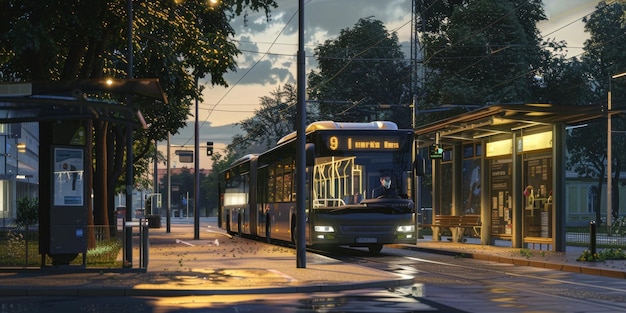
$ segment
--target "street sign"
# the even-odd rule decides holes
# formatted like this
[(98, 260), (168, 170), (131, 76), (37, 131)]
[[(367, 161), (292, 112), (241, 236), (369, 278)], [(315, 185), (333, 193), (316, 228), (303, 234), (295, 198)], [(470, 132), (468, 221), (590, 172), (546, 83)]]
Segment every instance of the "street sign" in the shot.
[(189, 150), (176, 150), (175, 152), (177, 156), (178, 155), (180, 163), (193, 163), (194, 161), (194, 155), (193, 151)]

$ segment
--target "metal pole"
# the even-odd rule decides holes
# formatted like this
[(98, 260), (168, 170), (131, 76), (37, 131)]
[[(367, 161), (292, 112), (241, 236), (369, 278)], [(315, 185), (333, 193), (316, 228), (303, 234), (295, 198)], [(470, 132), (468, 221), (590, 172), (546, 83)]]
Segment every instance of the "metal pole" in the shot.
[(305, 152), (306, 144), (306, 107), (305, 84), (305, 66), (304, 37), (304, 0), (299, 0), (299, 26), (297, 64), (297, 113), (296, 126), (297, 130), (296, 151), (296, 196), (297, 220), (296, 229), (297, 233), (296, 238), (296, 256), (297, 268), (306, 268), (306, 253), (305, 240), (306, 212), (305, 208), (306, 202), (306, 156)]
[[(129, 123), (127, 127), (126, 138), (127, 142), (126, 149), (126, 212), (126, 220), (129, 221), (132, 219), (132, 206), (133, 172), (133, 138), (132, 127)], [(132, 45), (133, 29), (133, 11), (132, 0), (127, 0), (127, 26), (128, 30), (127, 39), (127, 56), (128, 60), (127, 79), (133, 79), (133, 49)], [(126, 234), (125, 238), (126, 242), (125, 260), (130, 268), (132, 265), (133, 256), (132, 241), (132, 228), (128, 227), (125, 230)], [(126, 104), (129, 108), (131, 105), (131, 98), (129, 94), (126, 99)], [(128, 117), (132, 119), (132, 113), (128, 113)]]
[[(413, 169), (414, 187), (413, 185), (414, 210), (415, 222), (414, 220), (415, 230), (415, 239), (417, 244), (420, 238), (420, 225), (419, 220), (421, 215), (422, 223), (424, 223), (424, 216), (421, 214), (422, 210), (421, 187), (422, 183), (421, 176), (424, 173), (418, 173), (418, 166), (422, 167), (423, 160), (420, 156), (418, 161), (419, 151), (419, 144), (418, 140), (414, 138), (413, 143), (412, 155), (413, 159)], [(414, 93), (412, 100), (412, 129), (415, 130), (416, 126), (417, 102), (417, 97)]]
[(593, 256), (596, 254), (596, 239), (597, 241), (596, 232), (596, 225), (595, 221), (591, 221), (590, 224), (590, 251)]
[[(194, 164), (194, 203), (193, 207), (194, 217), (194, 239), (196, 240), (200, 239), (199, 236), (199, 210), (198, 205), (200, 197), (200, 182), (199, 163), (200, 163), (199, 148), (199, 100), (198, 102), (199, 95), (196, 95), (195, 104), (195, 132), (194, 153), (195, 157)], [(196, 75), (196, 92), (200, 93), (198, 86), (198, 82), (199, 78)], [(189, 203), (189, 197), (188, 200)]]
[[(153, 164), (154, 180), (153, 192), (155, 195), (160, 193), (159, 192), (158, 171), (158, 143), (156, 139), (155, 140), (155, 148)], [(154, 208), (155, 208), (158, 203), (158, 196), (154, 196), (156, 197), (151, 198), (151, 210), (150, 214), (158, 214), (160, 219), (160, 208), (155, 212)]]
[(609, 84), (607, 102), (607, 227), (609, 235), (611, 233), (612, 219), (613, 204), (612, 193), (613, 186), (612, 179), (612, 111), (612, 79), (621, 77), (626, 76), (626, 72), (610, 76), (609, 78)]
[(610, 234), (611, 230), (611, 215), (613, 211), (612, 191), (613, 187), (613, 177), (610, 175), (613, 171), (613, 166), (612, 141), (611, 131), (612, 127), (611, 118), (611, 79), (609, 76), (609, 91), (607, 99), (607, 112), (606, 119), (607, 117), (606, 128), (606, 195), (606, 226)]
[(168, 132), (166, 152), (167, 156), (167, 168), (166, 173), (167, 177), (166, 190), (167, 195), (166, 208), (166, 233), (171, 233), (171, 187), (170, 164), (170, 133)]
[(145, 219), (140, 221), (141, 243), (142, 258), (141, 259), (141, 266), (144, 270), (148, 268), (149, 256), (149, 225), (148, 221)]

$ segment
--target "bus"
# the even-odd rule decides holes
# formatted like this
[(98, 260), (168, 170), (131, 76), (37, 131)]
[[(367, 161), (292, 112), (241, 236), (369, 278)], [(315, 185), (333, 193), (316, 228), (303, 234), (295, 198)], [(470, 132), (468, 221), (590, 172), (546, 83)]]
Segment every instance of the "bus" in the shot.
[[(279, 140), (275, 147), (263, 153), (247, 155), (235, 161), (226, 169), (219, 173), (219, 196), (218, 225), (229, 233), (265, 239), (269, 242), (275, 240), (295, 243), (297, 214), (304, 211), (306, 215), (305, 243), (309, 246), (323, 247), (336, 246), (367, 247), (371, 253), (379, 253), (384, 244), (405, 243), (416, 243), (416, 213), (411, 195), (413, 188), (413, 164), (412, 159), (413, 131), (399, 129), (395, 123), (387, 121), (378, 121), (367, 123), (348, 123), (329, 121), (319, 121), (306, 126), (306, 207), (300, 211), (296, 206), (296, 132), (289, 134)], [(387, 184), (392, 181), (387, 191), (393, 191), (382, 195), (374, 194), (383, 182)]]

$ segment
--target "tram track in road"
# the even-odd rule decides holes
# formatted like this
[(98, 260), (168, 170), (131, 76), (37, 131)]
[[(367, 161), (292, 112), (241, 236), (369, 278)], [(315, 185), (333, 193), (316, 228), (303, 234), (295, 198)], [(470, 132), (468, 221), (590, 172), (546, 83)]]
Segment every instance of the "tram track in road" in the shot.
[(535, 310), (546, 312), (607, 312), (626, 311), (626, 281), (618, 279), (506, 264), (438, 254), (386, 247), (379, 255), (372, 255), (364, 250), (347, 248), (316, 252), (346, 262), (351, 262), (404, 275), (413, 275), (415, 284), (423, 284), (425, 290), (423, 298), (471, 312), (521, 312)]

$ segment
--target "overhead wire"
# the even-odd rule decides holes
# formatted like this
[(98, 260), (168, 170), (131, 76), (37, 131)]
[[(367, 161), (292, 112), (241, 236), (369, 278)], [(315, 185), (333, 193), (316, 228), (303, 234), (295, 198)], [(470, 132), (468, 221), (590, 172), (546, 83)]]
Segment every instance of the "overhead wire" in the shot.
[[(522, 78), (533, 73), (537, 69), (530, 69), (506, 80), (502, 81), (489, 89), (491, 90), (499, 88), (504, 85), (508, 84), (517, 79)], [(427, 60), (423, 60), (424, 63), (427, 63), (435, 55), (447, 49), (457, 48), (456, 47), (458, 44), (466, 40), (477, 33), (484, 30), (494, 24), (492, 22), (484, 27), (469, 35), (464, 38), (460, 41), (454, 43), (436, 52), (431, 58)], [(545, 40), (549, 36), (555, 33), (573, 25), (577, 22), (594, 13), (591, 12), (581, 17), (577, 18), (573, 21), (547, 34), (541, 36), (540, 39)], [(464, 68), (460, 71), (466, 70), (472, 66), (478, 63), (491, 55), (486, 55), (479, 60)], [(609, 41), (601, 43), (600, 45), (608, 44), (610, 42), (618, 39), (626, 35), (626, 34), (622, 34)], [(566, 59), (573, 59), (585, 54), (585, 51), (580, 53), (569, 57)], [(517, 10), (521, 5), (514, 9)], [(512, 12), (507, 13), (511, 14)], [(499, 19), (503, 18), (504, 16), (500, 18)]]
[[(513, 80), (521, 78), (533, 73), (535, 69), (522, 73), (518, 75), (507, 80), (501, 82), (492, 88), (496, 89), (513, 81)], [(607, 41), (597, 44), (597, 46), (603, 46), (621, 38), (626, 36), (626, 34), (623, 33)], [(573, 59), (582, 56), (587, 52), (582, 52), (577, 54), (569, 57), (566, 59)], [(593, 14), (596, 11), (593, 11), (575, 20), (578, 21), (583, 19)], [(549, 35), (555, 33), (553, 32), (541, 37), (545, 39)], [(581, 85), (576, 85), (569, 88), (576, 88)], [(567, 26), (570, 26), (574, 23), (568, 23)], [(559, 30), (563, 29), (562, 26)]]
[[(285, 54), (271, 53), (270, 50), (276, 45), (288, 45), (284, 43), (278, 43), (277, 41), (289, 24), (297, 14), (297, 9), (279, 33), (271, 43), (269, 48), (263, 53), (256, 51), (242, 50), (251, 53), (260, 53), (261, 57), (230, 87), (226, 94), (222, 96), (212, 108), (208, 109), (209, 113), (202, 124), (204, 126), (210, 117), (212, 112), (216, 111), (221, 112), (251, 112), (249, 111), (240, 111), (220, 110), (216, 109), (218, 105), (220, 105), (223, 100), (241, 81), (245, 77), (253, 70), (256, 65), (268, 55), (282, 56), (289, 57), (293, 57), (293, 55)], [(435, 52), (431, 58), (447, 49), (451, 49), (456, 47), (461, 43), (465, 41), (475, 34), (492, 26), (498, 21), (513, 13), (528, 2), (526, 2), (521, 4), (496, 20), (471, 34), (458, 41)], [(593, 13), (589, 13), (582, 17), (580, 17), (549, 33), (541, 36), (542, 39), (547, 37), (572, 25)], [(509, 79), (500, 83), (496, 86), (493, 87), (496, 88), (535, 71), (533, 70)], [(373, 59), (360, 59), (355, 56), (349, 59), (347, 64), (353, 61), (366, 61), (370, 60), (377, 61)], [(346, 67), (346, 65), (325, 82), (326, 83), (330, 82), (335, 77), (341, 73)], [(412, 20), (410, 20), (393, 31), (394, 32), (410, 24)], [(356, 56), (363, 54), (368, 49), (375, 47), (376, 42), (361, 52)], [(430, 9), (438, 0), (429, 5), (426, 10)], [(571, 57), (569, 58), (574, 58), (583, 54), (583, 53)], [(187, 143), (194, 137), (192, 137), (185, 142)], [(426, 64), (429, 60), (423, 60)], [(618, 36), (622, 37), (623, 35)], [(333, 57), (325, 57), (329, 58)]]
[[(284, 26), (276, 36), (272, 43), (268, 48), (266, 53), (264, 54), (240, 77), (215, 104), (212, 109), (211, 108), (205, 119), (200, 126), (201, 129), (207, 122), (209, 118), (212, 114), (212, 113), (225, 97), (229, 95), (232, 90), (261, 62), (268, 54), (270, 50), (274, 45), (282, 34), (287, 28), (287, 27), (298, 13), (298, 10), (296, 10), (285, 24)], [(190, 137), (185, 143), (186, 144), (190, 142), (194, 137)], [(305, 3), (308, 3), (312, 0), (309, 0)]]

